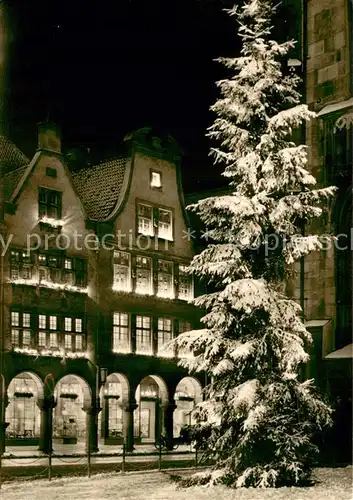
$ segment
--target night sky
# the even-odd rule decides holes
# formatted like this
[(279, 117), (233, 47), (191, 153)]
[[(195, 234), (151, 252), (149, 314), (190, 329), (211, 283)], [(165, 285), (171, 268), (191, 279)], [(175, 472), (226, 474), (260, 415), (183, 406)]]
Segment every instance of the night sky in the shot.
[(205, 137), (206, 129), (215, 118), (208, 109), (218, 95), (215, 81), (227, 75), (220, 64), (213, 61), (216, 57), (238, 55), (240, 47), (236, 32), (236, 21), (222, 10), (234, 3), (228, 0), (119, 0), (112, 1), (62, 0), (7, 0), (10, 24), (11, 40), (9, 51), (9, 66), (8, 135), (28, 156), (32, 156), (36, 146), (36, 124), (48, 116), (62, 127), (63, 146), (65, 150), (78, 146), (90, 147), (92, 160), (114, 155), (120, 142), (127, 133), (142, 126), (152, 126), (175, 137), (184, 151), (182, 166), (185, 191), (189, 191), (219, 185), (222, 181), (219, 168), (212, 167), (212, 161), (208, 156), (210, 141)]

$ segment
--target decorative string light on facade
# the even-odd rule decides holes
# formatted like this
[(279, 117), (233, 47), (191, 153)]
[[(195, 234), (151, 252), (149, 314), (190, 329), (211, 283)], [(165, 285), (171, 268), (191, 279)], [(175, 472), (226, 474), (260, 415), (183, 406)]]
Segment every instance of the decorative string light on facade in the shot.
[(55, 350), (45, 349), (41, 350), (29, 348), (22, 347), (22, 348), (16, 346), (13, 350), (18, 353), (35, 356), (48, 356), (66, 358), (87, 358), (89, 353), (80, 351), (80, 352), (69, 351), (59, 350)]
[(14, 278), (9, 280), (11, 281), (9, 282), (20, 285), (37, 286), (53, 289), (79, 293), (86, 294), (88, 293), (88, 287), (82, 288), (84, 287), (79, 287), (74, 285), (66, 284), (56, 283), (46, 280), (32, 279)]

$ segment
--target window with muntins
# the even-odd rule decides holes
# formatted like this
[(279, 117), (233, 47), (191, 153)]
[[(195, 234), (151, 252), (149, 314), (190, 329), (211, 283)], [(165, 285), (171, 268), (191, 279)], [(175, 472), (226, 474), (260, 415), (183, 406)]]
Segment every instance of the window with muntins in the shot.
[(52, 315), (38, 314), (38, 345), (39, 347), (55, 349), (59, 347), (58, 330), (58, 319), (56, 315)]
[(178, 298), (182, 300), (186, 300), (188, 301), (193, 299), (194, 298), (193, 287), (193, 280), (192, 275), (188, 274), (186, 270), (187, 270), (188, 266), (180, 265), (179, 266), (179, 283)]
[(162, 239), (170, 241), (173, 241), (173, 215), (171, 210), (143, 203), (138, 203), (137, 207), (138, 215), (138, 233), (147, 236), (157, 236)]
[(128, 313), (123, 313), (117, 312), (113, 314), (113, 352), (119, 352), (126, 353), (131, 352), (130, 335), (130, 326), (129, 317)]
[(62, 193), (58, 191), (50, 189), (40, 187), (38, 196), (39, 214), (40, 219), (45, 217), (55, 219), (61, 219), (62, 203)]
[(142, 256), (136, 256), (136, 281), (135, 292), (141, 294), (148, 294), (148, 295), (152, 294), (152, 262), (151, 258)]
[(114, 251), (114, 257), (113, 270), (114, 274), (113, 279), (113, 289), (120, 291), (131, 291), (131, 263), (130, 254), (125, 252), (118, 251)]
[(169, 298), (173, 298), (174, 296), (173, 270), (173, 263), (168, 261), (160, 260), (158, 262), (158, 289), (157, 293), (159, 297)]
[(150, 236), (154, 236), (153, 217), (153, 207), (145, 204), (139, 203), (138, 206), (138, 232), (143, 235)]
[(152, 354), (152, 339), (151, 322), (151, 318), (148, 316), (142, 316), (136, 315), (136, 353), (141, 354)]
[(173, 239), (172, 215), (172, 211), (170, 210), (159, 208), (158, 211), (158, 237), (165, 240), (172, 241)]
[(32, 344), (31, 315), (27, 312), (11, 311), (11, 341), (12, 347), (24, 347), (31, 348)]
[(68, 317), (64, 317), (64, 327), (65, 333), (64, 340), (65, 348), (68, 350), (77, 351), (81, 351), (83, 348), (83, 338), (82, 333), (83, 327), (82, 322), (82, 318)]
[(158, 318), (158, 354), (166, 354), (171, 355), (167, 351), (165, 347), (167, 343), (171, 341), (173, 337), (173, 330), (172, 326), (173, 322), (170, 318)]
[(10, 251), (10, 277), (12, 281), (21, 280), (28, 280), (32, 279), (33, 267), (33, 256), (29, 252), (22, 250), (18, 250), (14, 249)]

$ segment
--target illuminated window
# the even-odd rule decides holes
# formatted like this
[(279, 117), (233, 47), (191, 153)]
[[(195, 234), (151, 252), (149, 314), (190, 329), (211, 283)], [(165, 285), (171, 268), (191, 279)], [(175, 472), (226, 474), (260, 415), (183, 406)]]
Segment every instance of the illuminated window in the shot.
[(26, 328), (30, 327), (30, 314), (28, 313), (23, 313), (22, 317), (22, 321), (23, 327), (28, 327)]
[(26, 280), (30, 280), (32, 277), (32, 258), (31, 254), (26, 251), (15, 250), (11, 250), (10, 255), (10, 272), (11, 280), (15, 281), (21, 279)]
[(162, 184), (161, 173), (156, 171), (151, 170), (150, 185), (153, 188), (161, 188), (162, 186)]
[(40, 187), (39, 190), (38, 205), (39, 203), (39, 217), (41, 218), (45, 217), (57, 219), (61, 218), (62, 197), (62, 193), (54, 190)]
[(64, 343), (65, 349), (72, 349), (72, 338), (71, 334), (65, 334), (65, 345)]
[(154, 236), (153, 219), (153, 211), (152, 206), (139, 203), (138, 206), (138, 233), (148, 236)]
[(76, 332), (82, 332), (82, 319), (78, 318), (76, 318), (75, 321), (75, 328)]
[(57, 317), (55, 316), (50, 316), (49, 319), (49, 329), (54, 330), (58, 329), (57, 328)]
[(113, 318), (113, 351), (118, 352), (130, 352), (130, 336), (129, 315), (126, 313), (114, 313)]
[(115, 290), (127, 291), (131, 291), (131, 275), (130, 258), (130, 254), (125, 252), (115, 251), (114, 254), (114, 269), (113, 286)]
[(14, 326), (19, 326), (20, 322), (20, 316), (19, 312), (12, 312), (11, 315), (11, 325)]
[(151, 322), (151, 318), (148, 316), (136, 316), (136, 353), (145, 354), (152, 354), (152, 341)]
[(38, 336), (38, 346), (42, 347), (46, 347), (46, 332), (44, 331), (39, 331)]
[(178, 298), (184, 300), (189, 300), (193, 299), (194, 296), (193, 291), (193, 280), (192, 275), (188, 274), (186, 270), (187, 270), (187, 266), (181, 265), (179, 265), (179, 285)]
[(11, 331), (11, 341), (13, 346), (19, 346), (19, 329), (14, 329), (14, 327)]
[(172, 241), (173, 239), (172, 216), (172, 211), (160, 208), (159, 207), (158, 213), (159, 211), (158, 222), (158, 237), (162, 239)]
[(136, 256), (136, 287), (135, 289), (136, 293), (145, 294), (152, 294), (152, 262), (150, 257)]
[(44, 315), (39, 315), (38, 320), (39, 318), (39, 328), (41, 329), (45, 329), (46, 327), (46, 316)]
[(50, 348), (54, 348), (58, 347), (58, 340), (57, 333), (50, 333), (49, 342)]
[(71, 333), (72, 329), (72, 318), (66, 317), (65, 318), (65, 331), (70, 331)]
[(82, 350), (83, 348), (83, 336), (81, 335), (75, 335), (75, 346), (76, 350)]
[(31, 331), (29, 330), (23, 330), (22, 335), (22, 342), (23, 346), (30, 346), (31, 344)]
[(67, 270), (72, 270), (72, 259), (70, 258), (66, 258), (64, 262), (64, 268)]
[(158, 262), (158, 297), (172, 298), (174, 297), (173, 274), (173, 263), (168, 261), (160, 260)]
[(173, 337), (172, 320), (168, 318), (158, 318), (158, 353), (162, 355), (166, 344), (171, 341)]

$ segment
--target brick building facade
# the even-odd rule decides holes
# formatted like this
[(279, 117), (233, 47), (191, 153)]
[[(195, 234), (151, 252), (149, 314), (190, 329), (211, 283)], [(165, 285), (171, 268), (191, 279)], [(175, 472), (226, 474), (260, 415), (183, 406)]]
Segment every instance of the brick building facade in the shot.
[(7, 172), (4, 178), (4, 201), (1, 233), (8, 244), (1, 261), (2, 285), (1, 318), (2, 358), (5, 382), (1, 423), (7, 444), (37, 444), (45, 452), (57, 443), (75, 443), (84, 441), (91, 450), (98, 450), (99, 443), (112, 444), (125, 441), (128, 449), (139, 443), (154, 442), (162, 432), (170, 441), (178, 434), (182, 423), (189, 423), (191, 410), (201, 397), (201, 380), (187, 376), (187, 371), (177, 366), (178, 357), (188, 354), (166, 350), (165, 345), (180, 332), (198, 326), (200, 312), (187, 301), (193, 297), (194, 281), (184, 272), (193, 255), (191, 243), (185, 236), (188, 224), (184, 208), (180, 176), (180, 151), (173, 138), (157, 138), (149, 128), (141, 129), (125, 138), (121, 156), (84, 169), (69, 171), (62, 155), (60, 134), (57, 126), (47, 123), (39, 125), (38, 149), (30, 162)]

